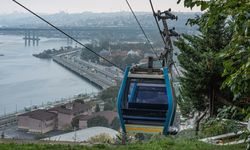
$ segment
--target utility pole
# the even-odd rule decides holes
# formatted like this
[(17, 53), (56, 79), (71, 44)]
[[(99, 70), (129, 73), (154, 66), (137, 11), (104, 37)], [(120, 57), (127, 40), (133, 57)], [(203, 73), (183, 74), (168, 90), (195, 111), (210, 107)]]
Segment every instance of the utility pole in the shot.
[(179, 18), (171, 13), (171, 9), (168, 10), (163, 12), (162, 13), (159, 9), (157, 13), (154, 12), (154, 16), (158, 22), (157, 23), (161, 20), (164, 28), (163, 31), (159, 28), (160, 33), (163, 39), (164, 45), (165, 43), (164, 51), (161, 53), (160, 58), (163, 62), (163, 67), (167, 66), (169, 69), (170, 72), (172, 69), (172, 65), (174, 64), (173, 57), (173, 47), (171, 39), (172, 36), (178, 37), (179, 35), (176, 31), (175, 33), (175, 28), (171, 29), (168, 28), (167, 20), (169, 19), (172, 20), (176, 20)]
[[(173, 97), (173, 108), (176, 108), (177, 103), (177, 99), (175, 93), (173, 82), (173, 78), (172, 69), (174, 64), (173, 57), (173, 47), (171, 39), (171, 37), (177, 37), (181, 36), (175, 31), (175, 28), (169, 29), (168, 26), (167, 21), (168, 19), (173, 20), (177, 20), (178, 18), (178, 17), (172, 14), (170, 9), (166, 11), (162, 12), (159, 9), (156, 14), (152, 2), (152, 0), (149, 0), (157, 26), (163, 41), (165, 45), (164, 50), (161, 54), (159, 59), (162, 60), (162, 67), (167, 67), (171, 78), (170, 79)], [(159, 24), (160, 20), (162, 23), (164, 28), (162, 31)], [(174, 119), (171, 123), (172, 125), (173, 123)], [(175, 113), (173, 117), (175, 118)], [(174, 111), (176, 111), (175, 109)]]

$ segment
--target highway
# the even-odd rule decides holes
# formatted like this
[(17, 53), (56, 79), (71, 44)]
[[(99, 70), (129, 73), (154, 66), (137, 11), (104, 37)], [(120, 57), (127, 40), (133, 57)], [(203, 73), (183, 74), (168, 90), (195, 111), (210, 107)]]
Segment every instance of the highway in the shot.
[(66, 55), (59, 54), (61, 55), (53, 56), (53, 60), (59, 64), (63, 66), (77, 74), (88, 80), (92, 83), (96, 85), (102, 89), (105, 89), (116, 85), (116, 80), (121, 80), (121, 78), (120, 76), (109, 72), (105, 70), (105, 66), (98, 65), (93, 63), (82, 60), (79, 57), (70, 55), (71, 54), (64, 54)]

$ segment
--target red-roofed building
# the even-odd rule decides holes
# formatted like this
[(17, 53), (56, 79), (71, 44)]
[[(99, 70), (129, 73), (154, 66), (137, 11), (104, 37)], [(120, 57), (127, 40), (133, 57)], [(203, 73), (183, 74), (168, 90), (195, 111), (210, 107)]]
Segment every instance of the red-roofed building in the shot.
[(91, 106), (87, 104), (75, 103), (70, 103), (65, 105), (53, 108), (48, 111), (53, 112), (57, 114), (57, 129), (60, 130), (64, 130), (70, 127), (71, 127), (71, 123), (74, 117), (81, 115), (90, 115), (92, 113), (91, 108)]
[(46, 111), (47, 110), (36, 110), (34, 111), (20, 115), (18, 117), (18, 128), (21, 129), (27, 130), (30, 132), (42, 133), (46, 133), (55, 129), (56, 127), (56, 122), (57, 116), (55, 113)]
[(92, 113), (91, 110), (91, 106), (87, 104), (74, 102), (75, 103), (70, 103), (60, 106), (52, 108), (48, 110), (37, 110), (26, 113), (19, 115), (18, 116), (18, 128), (26, 130), (30, 132), (45, 133), (56, 129), (60, 130), (64, 130), (71, 127), (71, 123), (73, 119), (77, 116), (82, 115), (89, 115)]

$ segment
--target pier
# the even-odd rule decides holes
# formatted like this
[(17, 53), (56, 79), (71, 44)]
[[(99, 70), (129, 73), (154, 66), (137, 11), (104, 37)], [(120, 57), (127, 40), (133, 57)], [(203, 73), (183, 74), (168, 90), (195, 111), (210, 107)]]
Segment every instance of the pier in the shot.
[(32, 45), (34, 46), (38, 46), (39, 45), (39, 41), (40, 39), (36, 33), (34, 32), (36, 31), (32, 31), (28, 30), (25, 32), (25, 37), (23, 38), (25, 42), (25, 46), (31, 46), (31, 42), (31, 40), (33, 44)]

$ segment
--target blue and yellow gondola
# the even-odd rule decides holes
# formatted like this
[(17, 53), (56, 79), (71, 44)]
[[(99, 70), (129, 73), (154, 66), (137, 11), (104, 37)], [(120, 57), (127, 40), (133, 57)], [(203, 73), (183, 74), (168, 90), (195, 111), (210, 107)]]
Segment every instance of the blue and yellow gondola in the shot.
[(118, 95), (117, 102), (117, 109), (121, 125), (121, 129), (123, 133), (141, 133), (162, 134), (166, 135), (169, 134), (169, 130), (173, 123), (176, 109), (176, 105), (175, 101), (173, 97), (173, 93), (171, 84), (169, 76), (168, 68), (154, 69), (136, 69), (128, 67), (127, 66), (124, 76)]

